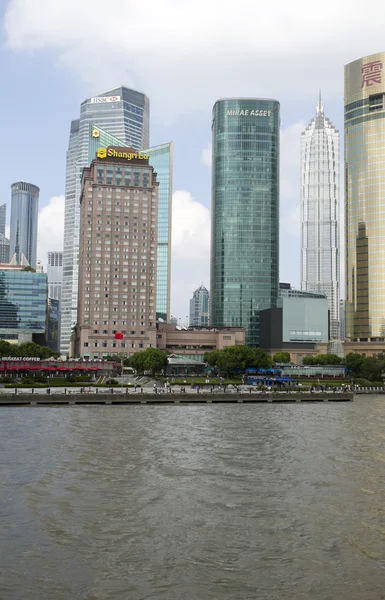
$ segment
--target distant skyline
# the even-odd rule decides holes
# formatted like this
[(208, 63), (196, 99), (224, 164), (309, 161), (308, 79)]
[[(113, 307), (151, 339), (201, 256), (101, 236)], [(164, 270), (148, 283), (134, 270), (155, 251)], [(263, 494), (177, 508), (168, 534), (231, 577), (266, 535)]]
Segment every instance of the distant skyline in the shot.
[[(211, 165), (211, 109), (216, 100), (227, 96), (276, 97), (281, 103), (280, 279), (300, 287), (299, 153), (301, 132), (306, 125), (321, 86), (330, 119), (343, 132), (343, 65), (384, 48), (382, 24), (385, 14), (385, 5), (376, 0), (370, 12), (348, 14), (337, 1), (325, 0), (315, 20), (310, 18), (310, 6), (296, 0), (289, 5), (280, 0), (272, 7), (245, 0), (241, 10), (229, 10), (218, 0), (189, 2), (182, 0), (171, 9), (168, 0), (159, 0), (150, 12), (142, 5), (124, 0), (114, 0), (114, 7), (102, 0), (82, 0), (81, 10), (76, 0), (7, 0), (1, 4), (0, 60), (4, 93), (1, 98), (3, 119), (1, 148), (0, 203), (8, 201), (11, 182), (22, 180), (32, 181), (41, 188), (40, 203), (38, 257), (46, 267), (48, 250), (62, 250), (64, 212), (65, 156), (68, 140), (68, 123), (77, 113), (80, 102), (94, 94), (123, 84), (145, 93), (151, 100), (151, 146), (167, 140), (174, 140), (173, 247), (171, 313), (183, 319), (188, 312), (189, 299), (202, 280), (209, 289)], [(325, 33), (329, 30), (332, 38), (325, 48)], [(344, 297), (343, 264), (341, 264), (341, 290)], [(143, 38), (143, 30), (152, 32)]]

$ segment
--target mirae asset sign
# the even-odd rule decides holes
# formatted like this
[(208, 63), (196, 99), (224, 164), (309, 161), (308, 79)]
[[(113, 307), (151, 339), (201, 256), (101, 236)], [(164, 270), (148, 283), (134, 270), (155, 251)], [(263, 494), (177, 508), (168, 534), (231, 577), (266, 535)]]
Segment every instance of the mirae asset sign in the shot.
[(255, 109), (247, 110), (249, 109), (241, 110), (233, 110), (229, 109), (228, 111), (227, 109), (227, 116), (248, 116), (265, 117), (269, 117), (273, 111), (269, 110), (253, 110)]

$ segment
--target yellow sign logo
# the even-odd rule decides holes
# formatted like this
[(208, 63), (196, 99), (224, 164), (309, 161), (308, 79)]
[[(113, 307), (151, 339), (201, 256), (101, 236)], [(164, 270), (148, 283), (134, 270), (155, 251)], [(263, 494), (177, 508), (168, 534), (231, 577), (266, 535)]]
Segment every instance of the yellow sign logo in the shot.
[(108, 157), (119, 158), (123, 158), (129, 161), (134, 159), (145, 160), (149, 160), (149, 155), (141, 152), (128, 152), (117, 150), (113, 147), (109, 147), (107, 148), (98, 148), (96, 154), (97, 158), (104, 159)]
[(96, 154), (98, 158), (102, 159), (106, 158), (107, 154), (107, 150), (108, 149), (100, 147), (102, 148), (98, 148)]
[(100, 134), (99, 130), (95, 129), (93, 129), (92, 132), (92, 137), (97, 138), (99, 138)]

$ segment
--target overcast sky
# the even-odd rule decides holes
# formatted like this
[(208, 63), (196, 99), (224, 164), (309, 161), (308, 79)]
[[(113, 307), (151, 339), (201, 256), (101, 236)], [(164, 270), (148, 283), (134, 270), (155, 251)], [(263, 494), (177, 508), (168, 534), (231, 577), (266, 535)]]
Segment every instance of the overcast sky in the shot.
[(201, 282), (209, 287), (210, 219), (211, 108), (217, 99), (228, 96), (271, 97), (281, 102), (281, 173), (280, 280), (299, 286), (299, 142), (301, 130), (314, 115), (318, 92), (322, 88), (325, 112), (343, 134), (343, 65), (362, 56), (384, 50), (383, 31), (385, 4), (376, 0), (365, 10), (340, 0), (325, 0), (318, 5), (300, 0), (263, 3), (247, 0), (238, 4), (228, 0), (157, 0), (153, 2), (120, 0), (0, 0), (2, 22), (0, 56), (2, 83), (0, 102), (1, 127), (0, 162), (0, 202), (9, 201), (11, 182), (25, 180), (41, 187), (38, 256), (46, 265), (46, 252), (62, 248), (64, 212), (65, 157), (71, 120), (79, 115), (80, 103), (86, 98), (119, 85), (125, 85), (146, 93), (151, 101), (151, 146), (174, 140), (173, 246), (171, 312), (184, 322), (189, 310), (188, 300)]

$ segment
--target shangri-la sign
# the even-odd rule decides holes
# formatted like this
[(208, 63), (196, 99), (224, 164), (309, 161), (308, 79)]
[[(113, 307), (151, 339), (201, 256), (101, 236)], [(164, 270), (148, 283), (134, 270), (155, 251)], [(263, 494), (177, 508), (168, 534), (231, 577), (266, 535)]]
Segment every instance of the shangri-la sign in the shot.
[(96, 155), (98, 159), (102, 159), (109, 158), (107, 157), (114, 158), (122, 158), (128, 160), (128, 161), (136, 159), (143, 160), (148, 160), (149, 155), (141, 152), (126, 151), (120, 148), (112, 147), (105, 148), (101, 147), (97, 149)]

